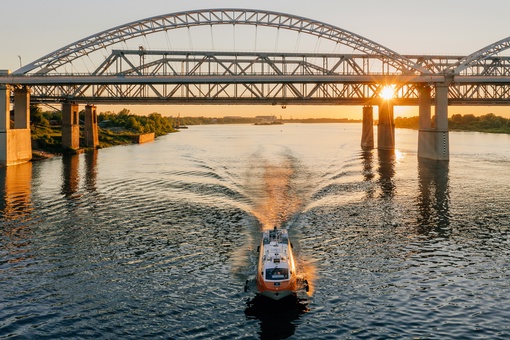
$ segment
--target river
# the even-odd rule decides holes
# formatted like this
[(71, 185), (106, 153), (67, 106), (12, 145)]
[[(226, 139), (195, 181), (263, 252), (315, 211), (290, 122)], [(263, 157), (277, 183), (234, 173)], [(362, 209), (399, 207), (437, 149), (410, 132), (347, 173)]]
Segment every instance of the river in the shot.
[[(360, 150), (361, 124), (287, 124), (278, 126), (227, 125), (197, 126), (159, 138), (148, 144), (112, 147), (95, 152), (0, 168), (0, 338), (115, 338), (210, 339), (454, 339), (510, 339), (510, 183), (510, 136), (467, 132), (450, 132), (450, 162), (423, 161), (417, 158), (417, 131), (396, 129), (396, 152), (364, 151)], [(244, 283), (255, 275), (258, 245), (262, 229), (276, 227), (288, 228), (300, 272), (307, 277), (312, 289), (278, 305), (257, 297), (255, 290), (244, 291)]]

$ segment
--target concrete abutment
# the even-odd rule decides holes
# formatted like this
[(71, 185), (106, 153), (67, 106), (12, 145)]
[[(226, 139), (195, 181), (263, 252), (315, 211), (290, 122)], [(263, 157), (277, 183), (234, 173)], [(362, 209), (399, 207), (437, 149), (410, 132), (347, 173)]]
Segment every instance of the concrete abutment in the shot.
[[(27, 87), (13, 88), (9, 85), (5, 84), (0, 84), (0, 164), (5, 166), (29, 162), (32, 158), (31, 132), (30, 129), (30, 92)], [(11, 122), (10, 98), (12, 89), (14, 93), (14, 116)], [(1, 74), (9, 74), (9, 71), (0, 71)]]

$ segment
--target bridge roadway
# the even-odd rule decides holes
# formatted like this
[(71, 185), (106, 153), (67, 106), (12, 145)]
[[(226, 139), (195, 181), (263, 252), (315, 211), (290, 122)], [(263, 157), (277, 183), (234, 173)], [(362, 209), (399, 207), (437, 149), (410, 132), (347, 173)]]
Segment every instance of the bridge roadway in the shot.
[[(240, 9), (213, 9), (174, 13), (145, 19), (119, 26), (85, 38), (46, 55), (14, 72), (0, 70), (0, 163), (8, 165), (26, 161), (31, 158), (29, 108), (30, 103), (53, 102), (62, 103), (63, 123), (63, 146), (73, 149), (79, 148), (78, 104), (101, 103), (212, 104), (260, 104), (283, 105), (296, 104), (319, 105), (363, 105), (362, 147), (373, 148), (373, 106), (378, 106), (377, 147), (381, 149), (395, 149), (393, 107), (397, 105), (419, 105), (420, 125), (417, 156), (439, 160), (449, 160), (448, 121), (448, 105), (508, 105), (510, 98), (510, 57), (501, 56), (500, 52), (510, 47), (510, 37), (485, 47), (467, 56), (415, 55), (401, 55), (385, 47), (346, 30), (311, 19), (275, 12)], [(312, 53), (147, 50), (141, 46), (137, 49), (113, 49), (131, 39), (174, 29), (216, 25), (248, 25), (287, 30), (305, 34), (350, 48), (359, 53), (349, 54), (316, 52)], [(85, 140), (93, 147), (97, 146), (97, 119), (94, 105), (86, 105)], [(81, 72), (75, 67), (80, 61), (84, 63), (99, 53), (102, 60)], [(384, 99), (382, 95), (389, 86), (393, 98)], [(14, 102), (14, 122), (9, 116), (10, 102)], [(431, 106), (435, 106), (435, 122), (431, 118)]]

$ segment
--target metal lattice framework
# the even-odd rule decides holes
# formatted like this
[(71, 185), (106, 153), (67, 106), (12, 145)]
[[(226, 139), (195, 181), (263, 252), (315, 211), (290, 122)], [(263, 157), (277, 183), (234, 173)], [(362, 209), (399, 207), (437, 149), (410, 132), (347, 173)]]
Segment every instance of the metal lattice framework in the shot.
[[(379, 101), (382, 88), (386, 84), (394, 83), (398, 76), (402, 84), (395, 89), (404, 102), (410, 98), (417, 99), (417, 92), (414, 85), (403, 85), (407, 82), (435, 81), (433, 76), (401, 75), (372, 55), (363, 54), (277, 53), (160, 51), (133, 50), (113, 50), (111, 54), (92, 74), (74, 75), (70, 78), (59, 74), (31, 76), (29, 80), (33, 80), (32, 95), (40, 100), (54, 100), (60, 98), (77, 101), (91, 101), (107, 103), (126, 102), (167, 103), (182, 103), (195, 102), (222, 104), (226, 103), (287, 104), (360, 104), (369, 101)], [(373, 68), (384, 72), (373, 72)], [(150, 56), (151, 62), (144, 60)], [(42, 87), (40, 82), (47, 82)]]
[[(51, 53), (21, 68), (10, 75), (0, 75), (0, 84), (31, 86), (32, 101), (69, 101), (95, 103), (176, 103), (228, 104), (237, 103), (262, 104), (377, 104), (383, 87), (390, 84), (395, 88), (395, 105), (414, 105), (418, 103), (419, 87), (431, 85), (434, 98), (434, 85), (440, 84), (449, 85), (449, 103), (459, 105), (507, 105), (510, 100), (510, 58), (498, 54), (510, 47), (510, 37), (492, 44), (468, 56), (412, 55), (401, 55), (372, 41), (350, 32), (315, 20), (275, 12), (240, 9), (212, 9), (183, 12), (153, 17), (113, 28), (85, 38)], [(357, 54), (202, 51), (166, 51), (117, 49), (112, 48), (129, 40), (155, 33), (193, 27), (215, 25), (249, 25), (283, 29), (327, 40), (354, 49)], [(66, 67), (98, 51), (108, 51), (100, 65), (85, 73), (69, 73)]]
[(264, 26), (289, 30), (312, 35), (322, 39), (326, 39), (350, 47), (359, 52), (375, 55), (402, 73), (417, 72), (426, 72), (428, 71), (410, 60), (387, 48), (363, 37), (343, 29), (318, 21), (302, 17), (277, 12), (243, 9), (208, 9), (206, 10), (188, 11), (152, 17), (113, 28), (88, 37), (66, 46), (47, 55), (17, 70), (13, 74), (25, 74), (29, 72), (37, 74), (45, 74), (58, 69), (63, 65), (97, 50), (137, 37), (157, 32), (196, 26), (219, 25), (225, 24), (230, 25), (245, 25)]

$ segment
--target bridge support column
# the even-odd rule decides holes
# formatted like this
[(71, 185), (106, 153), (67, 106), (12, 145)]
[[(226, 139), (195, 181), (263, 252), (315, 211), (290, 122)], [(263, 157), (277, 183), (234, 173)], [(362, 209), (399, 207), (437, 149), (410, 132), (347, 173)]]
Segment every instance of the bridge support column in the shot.
[(9, 85), (2, 84), (0, 87), (0, 164), (5, 166), (23, 163), (30, 161), (32, 157), (32, 151), (30, 127), (30, 94), (27, 88), (18, 89), (14, 91), (14, 124), (11, 124), (10, 105), (10, 93), (11, 89)]
[(378, 132), (378, 143), (377, 148), (383, 150), (393, 150), (395, 147), (395, 128), (393, 116), (393, 104), (389, 100), (385, 100), (379, 105), (379, 109)]
[(448, 95), (449, 85), (441, 85), (436, 87), (436, 95), (435, 114), (436, 136), (436, 151), (438, 160), (449, 160), (449, 142), (448, 119)]
[(10, 89), (9, 85), (0, 84), (0, 89), (0, 161), (1, 165), (7, 165), (8, 159), (8, 134), (10, 130)]
[(434, 127), (432, 126), (431, 115), (431, 109), (430, 105), (431, 101), (430, 91), (430, 87), (426, 86), (419, 89), (419, 125), (418, 148), (418, 157), (439, 160), (449, 160), (449, 154), (448, 109), (448, 85), (438, 85), (436, 88), (435, 111), (435, 116)]
[(374, 144), (373, 121), (373, 107), (368, 105), (363, 107), (363, 113), (362, 130), (361, 147), (364, 149), (370, 149), (374, 148)]
[(418, 157), (427, 158), (434, 158), (435, 150), (435, 132), (432, 128), (431, 119), (431, 88), (428, 86), (424, 86), (419, 88), (418, 98), (419, 102), (419, 122), (418, 145)]
[(99, 146), (98, 133), (97, 114), (96, 110), (96, 106), (91, 105), (87, 105), (85, 109), (85, 124), (84, 128), (85, 146), (90, 147), (96, 148)]
[(62, 103), (62, 146), (67, 149), (78, 150), (79, 148), (79, 105), (74, 103)]
[(0, 122), (0, 132), (3, 133), (10, 129), (11, 125), (10, 124), (10, 85), (0, 84), (0, 113), (1, 117)]
[(30, 94), (29, 90), (25, 87), (18, 89), (14, 90), (14, 129), (26, 129), (30, 130)]

